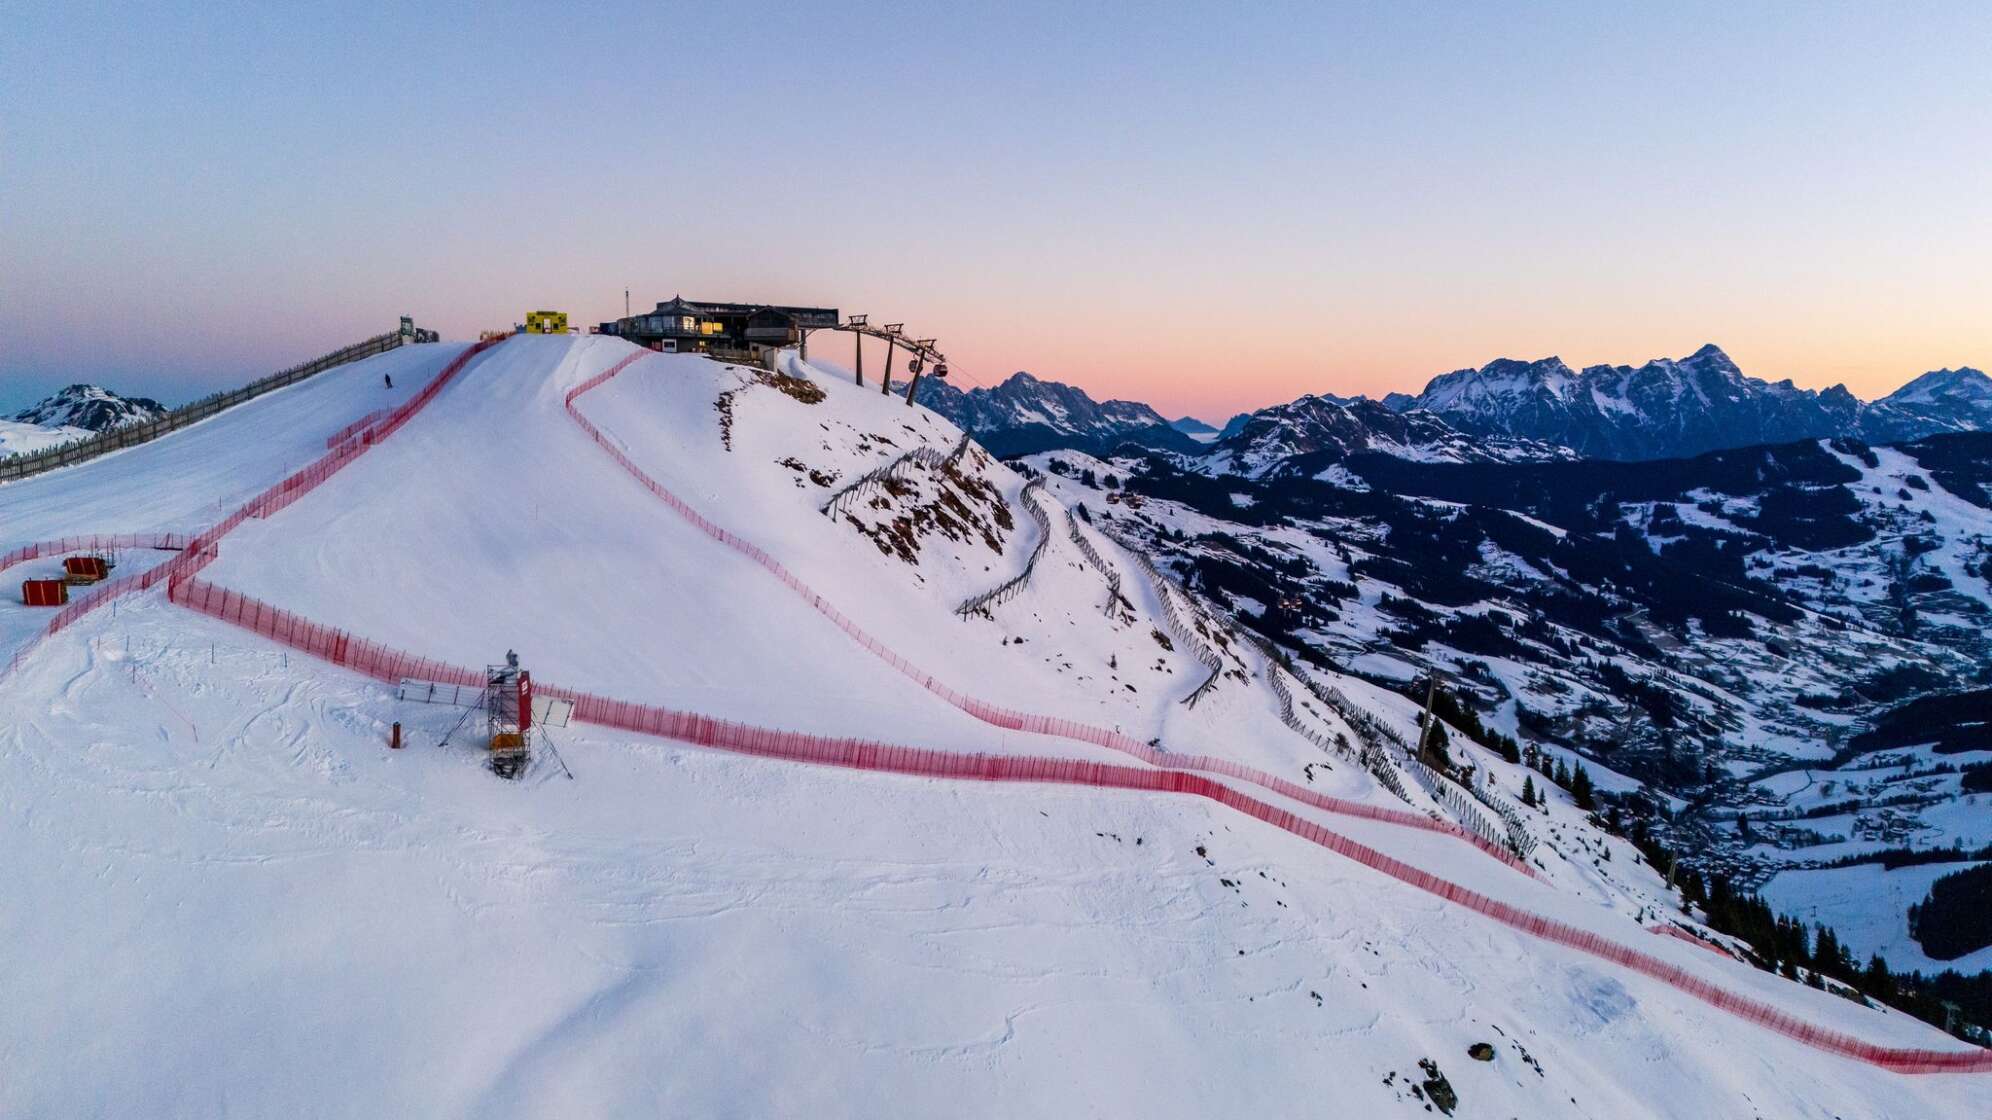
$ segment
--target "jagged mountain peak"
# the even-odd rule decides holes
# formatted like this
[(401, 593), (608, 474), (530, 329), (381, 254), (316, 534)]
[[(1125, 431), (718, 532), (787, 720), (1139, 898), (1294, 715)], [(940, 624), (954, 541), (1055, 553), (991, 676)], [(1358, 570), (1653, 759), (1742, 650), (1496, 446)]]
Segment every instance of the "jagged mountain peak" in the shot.
[(1966, 366), (1955, 369), (1946, 368), (1925, 372), (1882, 400), (1903, 403), (1931, 404), (1941, 401), (1992, 401), (1992, 378), (1976, 368)]
[(19, 422), (50, 428), (74, 428), (97, 432), (156, 418), (166, 413), (166, 407), (156, 400), (139, 397), (126, 397), (100, 386), (80, 383), (70, 385), (16, 414), (13, 419)]
[(1188, 435), (1174, 429), (1162, 415), (1145, 403), (1121, 400), (1098, 401), (1077, 386), (1041, 379), (1026, 371), (1016, 371), (993, 388), (977, 387), (965, 390), (941, 381), (921, 389), (921, 402), (965, 429), (975, 432), (984, 444), (1000, 454), (1020, 454), (1060, 447), (1081, 447), (1105, 450), (1127, 438), (1178, 451), (1193, 451), (1201, 446)]
[(1707, 367), (1719, 367), (1740, 373), (1740, 369), (1733, 360), (1720, 346), (1712, 342), (1704, 344), (1687, 357), (1681, 360), (1680, 364)]

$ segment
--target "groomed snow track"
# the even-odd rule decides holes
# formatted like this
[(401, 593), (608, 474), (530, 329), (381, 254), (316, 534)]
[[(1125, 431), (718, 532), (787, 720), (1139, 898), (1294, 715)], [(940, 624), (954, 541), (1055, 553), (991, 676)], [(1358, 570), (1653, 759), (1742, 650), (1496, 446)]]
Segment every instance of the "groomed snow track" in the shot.
[[(1453, 835), (1489, 849), (1481, 839), (1416, 815), (1328, 798), (1224, 759), (1165, 755), (1126, 737), (1070, 720), (1027, 715), (968, 697), (940, 684), (870, 637), (764, 551), (708, 520), (656, 482), (610, 443), (575, 407), (575, 399), (620, 373), (644, 355), (639, 352), (575, 388), (566, 397), (567, 412), (626, 472), (702, 531), (758, 562), (868, 649), (932, 692), (991, 725), (1094, 743), (1141, 758), (1156, 769), (1069, 759), (968, 754), (774, 730), (549, 686), (542, 691), (576, 700), (575, 717), (599, 725), (757, 756), (880, 772), (987, 782), (1052, 783), (1194, 795), (1214, 801), (1348, 857), (1390, 877), (1547, 942), (1562, 945), (1661, 981), (1711, 1006), (1820, 1050), (1900, 1073), (1992, 1073), (1992, 1052), (1886, 1047), (1813, 1024), (1763, 1001), (1722, 987), (1667, 961), (1556, 919), (1538, 915), (1418, 868), (1195, 770), (1237, 778), (1317, 808)], [(196, 578), (215, 555), (220, 540), (249, 517), (265, 517), (290, 504), (404, 425), (492, 343), (467, 348), (411, 400), (344, 441), (315, 463), (274, 485), (221, 522), (188, 540), (178, 557), (151, 570), (107, 583), (51, 620), (44, 637), (117, 595), (166, 582), (171, 601), (262, 634), (272, 640), (387, 681), (411, 674), (476, 683), (481, 672), (405, 654), (307, 620)], [(1513, 866), (1521, 865), (1505, 852), (1489, 852)]]

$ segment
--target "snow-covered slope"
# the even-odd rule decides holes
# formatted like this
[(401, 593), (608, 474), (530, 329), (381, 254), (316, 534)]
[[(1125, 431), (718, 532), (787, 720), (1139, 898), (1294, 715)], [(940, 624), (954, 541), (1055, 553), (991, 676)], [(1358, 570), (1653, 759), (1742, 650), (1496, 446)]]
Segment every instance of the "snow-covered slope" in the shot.
[(0, 420), (0, 459), (13, 455), (26, 454), (67, 443), (87, 437), (93, 433), (83, 429), (71, 427), (51, 427), (16, 421)]
[[(1433, 670), (1496, 732), (1584, 759), (1609, 786), (1628, 833), (1647, 831), (1686, 855), (1693, 868), (1747, 891), (1778, 875), (1785, 887), (1840, 863), (1955, 850), (1954, 865), (1992, 842), (1991, 795), (1971, 783), (1971, 768), (1992, 765), (1992, 737), (1967, 733), (1975, 686), (1992, 670), (1992, 497), (1992, 436), (1971, 432), (1879, 449), (1840, 439), (1722, 452), (1684, 461), (1475, 464), (1415, 463), (1395, 454), (1357, 454), (1316, 472), (1300, 457), (1259, 478), (1204, 476), (1163, 455), (1100, 460), (1065, 451), (1033, 457), (1066, 502), (1091, 508), (1284, 647), (1419, 693)], [(1860, 927), (1891, 926), (1906, 940), (1908, 906), (1922, 899), (1895, 891), (1870, 894)], [(1891, 965), (1920, 968), (1926, 959), (1914, 952)]]
[[(1719, 1009), (1662, 976), (1708, 984), (1809, 1026), (1891, 1048), (1963, 1049), (1920, 1023), (1775, 977), (1644, 925), (1688, 921), (1650, 867), (1553, 798), (1528, 876), (1420, 815), (1450, 813), (1413, 786), (1408, 806), (1333, 741), (1365, 732), (1307, 698), (1283, 714), (1271, 662), (1197, 598), (1147, 580), (1136, 558), (931, 414), (791, 364), (783, 377), (589, 337), (517, 337), (475, 357), (419, 413), (286, 507), (227, 532), (201, 578), (419, 654), (478, 666), (515, 647), (542, 682), (789, 729), (980, 753), (1155, 767), (1099, 740), (1006, 727), (992, 703), (1110, 728), (1176, 766), (1210, 755), (1228, 788), (1270, 807), (1281, 826), (1186, 792), (898, 776), (737, 755), (583, 723), (552, 732), (575, 780), (544, 762), (517, 785), (492, 778), (448, 708), (397, 702), (392, 689), (146, 592), (82, 616), (0, 678), (0, 749), (14, 776), (0, 788), (2, 1114), (605, 1115), (1423, 1114), (1442, 1075), (1462, 1115), (1974, 1115), (1986, 1073), (1893, 1074)], [(142, 447), (0, 489), (1, 547), (82, 531), (201, 527), (325, 452), (325, 439), (391, 402), (443, 369), (463, 348), (417, 345), (333, 371)], [(1410, 734), (1412, 706), (1352, 679), (1309, 673), (1383, 726)], [(983, 614), (956, 615), (961, 601), (1015, 576), (1038, 555), (1023, 593)], [(1489, 784), (1512, 793), (1520, 771), (1468, 747)], [(889, 476), (821, 512), (846, 485), (921, 448)], [(1220, 676), (1189, 705), (1207, 672), (1193, 645), (1208, 645)], [(720, 539), (662, 500), (664, 492), (731, 536)], [(0, 618), (17, 636), (28, 609), (5, 601)], [(385, 747), (398, 720), (411, 749)]]

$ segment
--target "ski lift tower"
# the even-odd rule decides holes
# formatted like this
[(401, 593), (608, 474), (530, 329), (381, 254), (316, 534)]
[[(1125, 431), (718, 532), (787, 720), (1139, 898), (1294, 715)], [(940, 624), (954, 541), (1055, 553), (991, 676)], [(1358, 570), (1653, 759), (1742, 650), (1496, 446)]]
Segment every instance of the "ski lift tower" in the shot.
[(493, 772), (504, 778), (515, 779), (522, 773), (529, 758), (533, 713), (530, 672), (521, 668), (516, 652), (508, 650), (504, 665), (488, 666), (484, 704), (488, 722), (488, 744)]

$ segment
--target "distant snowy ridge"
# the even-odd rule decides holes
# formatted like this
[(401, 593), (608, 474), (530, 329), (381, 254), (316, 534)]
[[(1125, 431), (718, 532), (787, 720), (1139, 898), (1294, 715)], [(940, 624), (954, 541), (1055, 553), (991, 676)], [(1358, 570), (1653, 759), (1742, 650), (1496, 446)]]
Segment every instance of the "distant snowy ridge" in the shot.
[(1886, 398), (1864, 404), (1842, 385), (1819, 391), (1797, 388), (1789, 379), (1773, 383), (1747, 376), (1719, 347), (1706, 345), (1684, 359), (1656, 359), (1638, 367), (1598, 365), (1576, 372), (1556, 356), (1528, 362), (1505, 359), (1437, 376), (1418, 395), (1390, 394), (1383, 403), (1400, 411), (1427, 409), (1472, 434), (1540, 440), (1567, 446), (1591, 458), (1630, 460), (1683, 457), (1715, 450), (1822, 437), (1853, 436), (1875, 443), (1907, 441), (1942, 432), (1992, 429), (1992, 380), (1976, 369), (1941, 370), (1922, 375)]
[(1199, 443), (1145, 403), (1118, 400), (1096, 401), (1082, 389), (1054, 381), (1044, 381), (1020, 370), (993, 388), (976, 387), (965, 391), (942, 381), (921, 389), (921, 403), (974, 434), (982, 444), (999, 455), (1022, 454), (1057, 448), (1082, 447), (1106, 450), (1128, 440), (1167, 450), (1195, 451)]
[(165, 416), (168, 410), (162, 403), (149, 398), (124, 396), (99, 386), (83, 384), (73, 384), (14, 415), (15, 421), (47, 428), (70, 428), (93, 432), (100, 432)]
[(165, 416), (167, 409), (160, 402), (146, 398), (129, 398), (95, 385), (74, 384), (15, 414), (11, 420), (0, 420), (0, 458), (36, 452), (85, 438), (93, 434)]
[(1067, 448), (1105, 455), (1125, 443), (1205, 458), (1203, 469), (1211, 473), (1264, 474), (1284, 455), (1375, 450), (1420, 462), (1526, 461), (1576, 457), (1625, 461), (1690, 457), (1711, 451), (1847, 435), (1874, 444), (1907, 442), (1942, 433), (1992, 430), (1992, 378), (1972, 367), (1924, 373), (1885, 398), (1863, 403), (1842, 385), (1818, 391), (1747, 376), (1722, 349), (1708, 344), (1683, 359), (1655, 359), (1637, 367), (1600, 365), (1577, 371), (1555, 356), (1526, 362), (1506, 358), (1437, 376), (1419, 394), (1391, 393), (1379, 400), (1322, 393), (1233, 417), (1220, 431), (1190, 416), (1171, 422), (1146, 404), (1127, 401), (1096, 402), (1080, 388), (1019, 373), (993, 389), (935, 386), (925, 403), (970, 431), (1001, 456)]
[(1262, 477), (1303, 456), (1316, 469), (1367, 450), (1419, 462), (1530, 462), (1577, 458), (1569, 449), (1551, 443), (1498, 437), (1476, 437), (1461, 431), (1434, 413), (1423, 411), (1396, 412), (1365, 398), (1342, 399), (1323, 396), (1309, 396), (1253, 414), (1235, 433), (1222, 438), (1194, 468), (1202, 473)]

